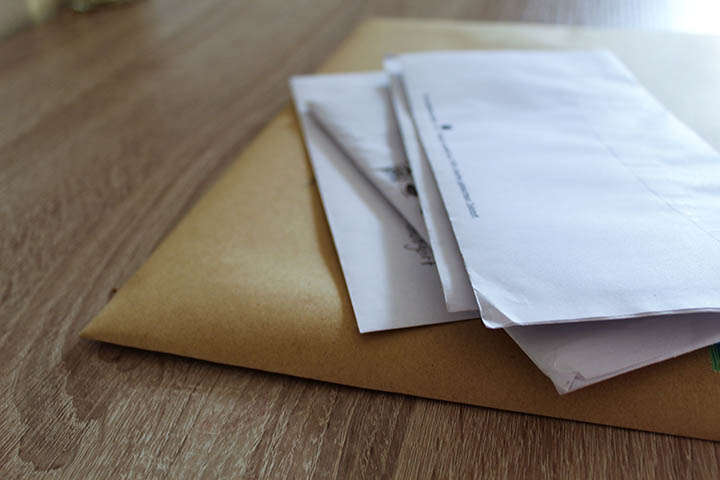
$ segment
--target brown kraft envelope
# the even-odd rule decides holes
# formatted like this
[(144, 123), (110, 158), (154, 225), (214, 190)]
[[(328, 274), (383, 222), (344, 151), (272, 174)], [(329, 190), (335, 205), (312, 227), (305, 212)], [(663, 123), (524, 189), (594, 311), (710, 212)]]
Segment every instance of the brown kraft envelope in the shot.
[[(474, 321), (364, 335), (358, 333), (344, 281), (294, 113), (288, 107), (268, 125), (82, 333), (83, 337), (117, 344), (336, 383), (509, 410), (720, 441), (720, 374), (713, 370), (707, 348), (559, 397), (552, 385), (503, 331), (493, 331)], [(365, 22), (347, 39), (321, 70), (328, 72), (380, 69), (384, 54), (416, 50), (447, 49), (610, 48), (664, 104), (718, 149), (720, 145), (720, 37), (538, 26), (377, 19)]]

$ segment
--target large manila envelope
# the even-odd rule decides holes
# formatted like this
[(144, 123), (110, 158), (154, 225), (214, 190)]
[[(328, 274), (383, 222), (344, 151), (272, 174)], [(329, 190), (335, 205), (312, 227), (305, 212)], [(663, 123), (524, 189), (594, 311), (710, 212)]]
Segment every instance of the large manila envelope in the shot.
[[(96, 318), (81, 332), (85, 338), (342, 384), (510, 410), (720, 441), (720, 374), (714, 371), (707, 349), (654, 365), (561, 397), (549, 382), (503, 331), (487, 330), (479, 320), (366, 335), (358, 333), (341, 271), (294, 114), (286, 108), (259, 135)], [(511, 25), (387, 20), (371, 20), (361, 25), (322, 68), (324, 72), (380, 69), (384, 54), (416, 50), (443, 49), (610, 48), (658, 98), (716, 148), (720, 148), (720, 38), (672, 34)]]

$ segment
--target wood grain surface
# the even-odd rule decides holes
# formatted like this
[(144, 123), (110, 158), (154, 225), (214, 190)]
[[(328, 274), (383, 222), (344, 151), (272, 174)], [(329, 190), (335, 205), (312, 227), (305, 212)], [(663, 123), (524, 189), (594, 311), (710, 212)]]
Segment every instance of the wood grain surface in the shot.
[(83, 16), (66, 12), (41, 27), (20, 27), (17, 18), (6, 16), (14, 31), (0, 36), (0, 464), (0, 478), (551, 478), (720, 478), (719, 447), (714, 443), (584, 424), (355, 389), (80, 340), (78, 332), (151, 253), (165, 235), (267, 120), (288, 102), (287, 76), (313, 71), (358, 22), (369, 15), (387, 15), (582, 24), (720, 33), (718, 1), (600, 0), (417, 1), (154, 0), (111, 6)]

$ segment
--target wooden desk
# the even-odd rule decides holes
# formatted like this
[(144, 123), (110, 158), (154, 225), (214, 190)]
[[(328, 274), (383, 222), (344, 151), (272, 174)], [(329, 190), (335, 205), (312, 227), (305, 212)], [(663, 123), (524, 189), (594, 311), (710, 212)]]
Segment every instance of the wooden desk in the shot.
[(471, 19), (554, 22), (720, 32), (718, 2), (594, 0), (405, 2), (318, 0), (309, 2), (222, 0), (185, 1), (155, 0), (110, 7), (85, 16), (65, 13), (43, 27), (10, 33), (0, 43), (0, 462), (0, 478), (188, 478), (241, 477), (343, 478), (488, 477), (643, 478), (648, 477), (719, 478), (718, 446), (713, 443), (584, 424), (355, 389), (80, 340), (76, 334), (146, 258), (190, 206), (269, 118), (288, 102), (287, 76), (313, 71), (360, 19), (370, 15), (438, 16)]

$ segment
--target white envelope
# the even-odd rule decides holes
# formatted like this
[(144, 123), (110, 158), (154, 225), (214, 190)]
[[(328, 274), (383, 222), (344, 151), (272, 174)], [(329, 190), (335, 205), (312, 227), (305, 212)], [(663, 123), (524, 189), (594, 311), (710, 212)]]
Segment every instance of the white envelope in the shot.
[(437, 52), (397, 56), (418, 134), (431, 165), (485, 323), (491, 328), (552, 323), (624, 319), (652, 315), (718, 311), (720, 306), (720, 156), (658, 103), (610, 53), (602, 51), (500, 51), (496, 52)]
[[(634, 319), (622, 322), (610, 321), (506, 328), (507, 332), (540, 369), (551, 379), (559, 393), (566, 393), (629, 371), (716, 343), (720, 340), (720, 317), (714, 313)], [(433, 284), (421, 277), (408, 277), (392, 284), (389, 297), (398, 302), (407, 301), (407, 306), (396, 310), (422, 311), (433, 308), (430, 302), (437, 302), (439, 295), (431, 289)], [(376, 88), (377, 74), (352, 74), (308, 77), (304, 81), (325, 85), (330, 81), (337, 90), (351, 83), (351, 91), (357, 93), (364, 83), (367, 89)], [(377, 115), (367, 117), (368, 125), (377, 124), (364, 132), (356, 132), (379, 150), (379, 145), (388, 140), (386, 136), (371, 133), (386, 131), (390, 128), (376, 125), (393, 120), (381, 113), (385, 110), (378, 105), (372, 109)], [(398, 286), (417, 281), (425, 293), (421, 299), (405, 297)], [(306, 138), (314, 163), (322, 168), (324, 160), (313, 141), (322, 138), (310, 135), (304, 125)], [(434, 187), (434, 183), (415, 178), (421, 203), (427, 194), (425, 187)], [(383, 216), (383, 228), (392, 229), (394, 224), (403, 222), (396, 215)], [(369, 253), (367, 259), (378, 272), (388, 271)], [(454, 243), (450, 225), (446, 222), (445, 231), (439, 233)], [(345, 206), (357, 217), (363, 206), (359, 204)], [(366, 189), (367, 198), (362, 203), (371, 204), (371, 196), (380, 197), (370, 189)], [(316, 101), (332, 104), (337, 100), (331, 95)], [(385, 95), (377, 95), (372, 102), (390, 102)], [(352, 103), (346, 104), (346, 116), (353, 115)], [(344, 185), (329, 177), (327, 181), (342, 189)], [(412, 140), (415, 130), (409, 129), (405, 138)], [(424, 270), (423, 277), (432, 277), (431, 272)], [(358, 263), (350, 263), (347, 268), (358, 268)], [(424, 209), (426, 220), (430, 221), (428, 209)], [(463, 272), (465, 284), (469, 286), (467, 275)], [(356, 311), (362, 310), (352, 300)], [(325, 202), (333, 202), (335, 198), (328, 198)], [(371, 288), (375, 285), (370, 283), (364, 288)], [(419, 170), (413, 167), (414, 177)], [(410, 301), (421, 301), (411, 306)], [(346, 278), (353, 273), (345, 271)], [(398, 90), (391, 89), (394, 97)], [(461, 256), (455, 247), (457, 257)], [(397, 98), (392, 101), (397, 105)]]
[[(407, 159), (401, 146), (401, 140), (396, 121), (392, 121), (394, 114), (388, 98), (387, 78), (381, 71), (361, 77), (351, 76), (345, 77), (340, 90), (329, 88), (324, 93), (322, 103), (309, 103), (309, 112), (315, 119), (337, 142), (343, 152), (380, 191), (424, 240), (428, 242), (428, 235)], [(386, 141), (379, 143), (371, 141), (383, 137)], [(348, 104), (352, 105), (352, 115), (348, 115)], [(376, 118), (384, 118), (389, 121), (376, 122)]]
[(720, 342), (720, 316), (714, 312), (678, 315), (627, 319), (622, 321), (613, 320), (506, 328), (505, 330), (518, 345), (553, 383), (559, 393), (564, 394), (598, 382)]
[(448, 322), (477, 317), (477, 312), (463, 313), (448, 313), (445, 308), (439, 281), (430, 248), (411, 227), (326, 134), (309, 114), (309, 104), (333, 97), (337, 92), (367, 78), (360, 73), (340, 77), (332, 75), (292, 77), (291, 89), (320, 193), (360, 332), (368, 332)]
[(446, 304), (448, 311), (465, 311), (478, 310), (478, 304), (471, 286), (468, 275), (450, 224), (449, 219), (425, 153), (418, 140), (407, 100), (402, 83), (400, 68), (397, 62), (388, 57), (383, 64), (389, 79), (391, 98), (407, 158), (411, 168), (417, 191), (422, 193), (419, 197), (429, 237), (429, 242), (433, 250)]

